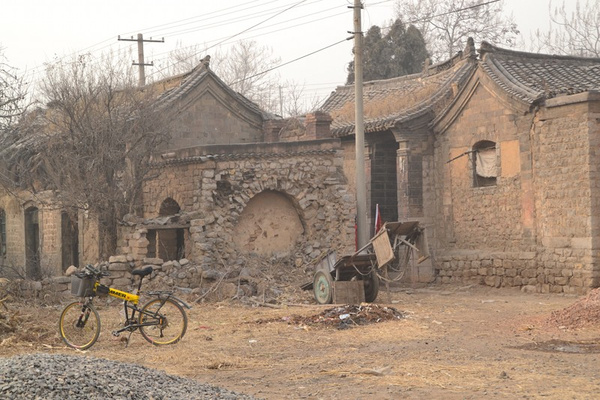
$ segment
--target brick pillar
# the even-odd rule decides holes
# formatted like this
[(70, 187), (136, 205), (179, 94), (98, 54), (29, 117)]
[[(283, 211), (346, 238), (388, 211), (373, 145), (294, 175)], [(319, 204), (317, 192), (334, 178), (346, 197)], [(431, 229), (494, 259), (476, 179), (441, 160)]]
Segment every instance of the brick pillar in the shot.
[(263, 123), (263, 128), (264, 138), (265, 142), (279, 142), (279, 135), (281, 131), (285, 124), (285, 120), (268, 120)]
[(396, 153), (397, 183), (398, 214), (398, 220), (401, 221), (406, 220), (409, 216), (409, 177), (408, 172), (409, 164), (408, 157), (410, 152), (409, 148), (408, 141), (405, 140), (397, 142), (399, 147)]
[(308, 140), (315, 139), (320, 139), (331, 138), (330, 127), (332, 121), (332, 117), (327, 113), (317, 111), (317, 112), (307, 114), (305, 122), (306, 128), (306, 137)]

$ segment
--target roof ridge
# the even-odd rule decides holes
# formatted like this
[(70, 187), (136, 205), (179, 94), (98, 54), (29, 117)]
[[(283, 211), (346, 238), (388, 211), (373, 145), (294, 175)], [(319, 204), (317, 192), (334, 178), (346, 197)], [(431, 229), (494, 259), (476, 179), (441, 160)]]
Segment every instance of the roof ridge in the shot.
[(514, 50), (500, 47), (493, 45), (486, 41), (482, 41), (480, 45), (479, 54), (482, 59), (486, 54), (491, 53), (518, 56), (538, 59), (561, 60), (572, 60), (577, 61), (577, 60), (600, 63), (600, 57), (588, 57), (569, 55), (562, 55), (542, 53), (537, 53)]

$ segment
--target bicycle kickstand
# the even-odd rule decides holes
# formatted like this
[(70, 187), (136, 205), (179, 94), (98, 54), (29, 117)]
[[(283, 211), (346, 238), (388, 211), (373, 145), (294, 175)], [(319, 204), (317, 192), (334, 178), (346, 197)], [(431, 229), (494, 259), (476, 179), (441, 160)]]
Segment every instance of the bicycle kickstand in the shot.
[(125, 344), (125, 348), (127, 348), (129, 344), (131, 336), (133, 332), (134, 331), (129, 331), (129, 333), (126, 340)]

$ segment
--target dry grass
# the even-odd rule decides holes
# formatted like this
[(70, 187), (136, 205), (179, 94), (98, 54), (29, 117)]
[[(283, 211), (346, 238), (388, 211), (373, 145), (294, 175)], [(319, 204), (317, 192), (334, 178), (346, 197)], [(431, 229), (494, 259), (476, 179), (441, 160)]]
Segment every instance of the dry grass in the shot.
[[(140, 334), (134, 333), (127, 349), (124, 342), (111, 336), (109, 331), (118, 325), (119, 310), (116, 303), (100, 306), (103, 328), (99, 342), (83, 354), (136, 363), (269, 399), (333, 398), (410, 399), (542, 398), (546, 399), (595, 398), (599, 390), (598, 353), (580, 354), (527, 350), (518, 347), (528, 343), (542, 343), (552, 340), (575, 340), (599, 343), (598, 324), (581, 329), (567, 329), (542, 323), (553, 311), (565, 309), (575, 303), (578, 298), (552, 295), (529, 295), (514, 291), (473, 288), (439, 288), (430, 290), (393, 292), (391, 306), (407, 314), (406, 318), (340, 330), (330, 324), (307, 324), (301, 322), (323, 313), (327, 306), (251, 307), (229, 302), (196, 305), (189, 313), (190, 322), (185, 338), (175, 346), (155, 347), (144, 341)], [(0, 336), (0, 356), (34, 352), (75, 352), (62, 345), (56, 329), (60, 306), (29, 309), (13, 302), (9, 307), (20, 312), (21, 329), (17, 333)]]

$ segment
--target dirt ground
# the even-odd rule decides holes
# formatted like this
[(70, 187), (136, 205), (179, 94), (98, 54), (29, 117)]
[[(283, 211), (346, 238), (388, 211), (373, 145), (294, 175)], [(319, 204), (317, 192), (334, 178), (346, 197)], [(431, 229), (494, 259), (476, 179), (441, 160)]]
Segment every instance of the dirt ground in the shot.
[[(238, 302), (196, 303), (189, 312), (189, 328), (184, 338), (177, 346), (155, 347), (146, 342), (138, 333), (134, 333), (127, 349), (124, 341), (111, 336), (120, 309), (117, 302), (98, 301), (103, 325), (99, 341), (83, 354), (139, 364), (266, 399), (401, 399), (595, 399), (600, 397), (600, 292), (595, 291), (586, 297), (551, 294), (528, 294), (515, 290), (486, 288), (477, 286), (433, 286), (421, 289), (395, 288), (391, 292), (381, 291), (375, 304), (358, 307), (320, 306), (315, 304), (309, 292), (302, 292), (294, 305), (245, 305)], [(62, 344), (57, 331), (57, 322), (62, 305), (37, 305), (29, 309), (17, 302), (10, 302), (2, 311), (5, 323), (10, 322), (18, 328), (12, 332), (0, 332), (0, 356), (5, 357), (23, 353), (77, 353)]]

